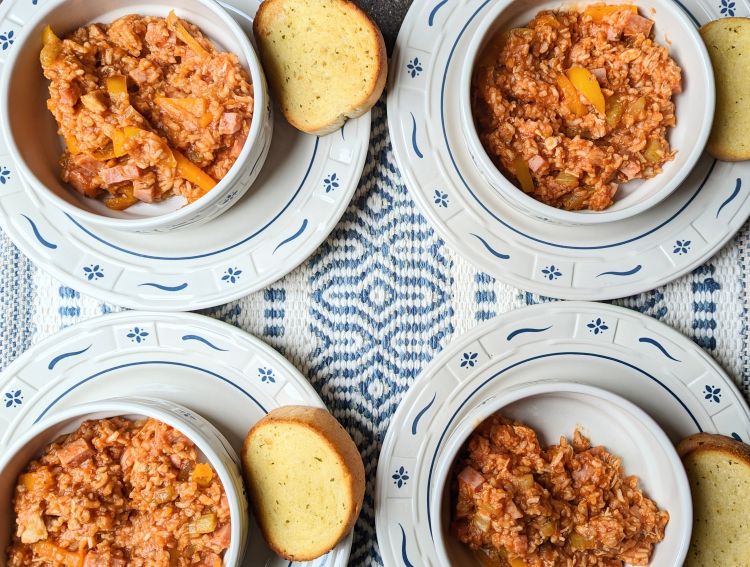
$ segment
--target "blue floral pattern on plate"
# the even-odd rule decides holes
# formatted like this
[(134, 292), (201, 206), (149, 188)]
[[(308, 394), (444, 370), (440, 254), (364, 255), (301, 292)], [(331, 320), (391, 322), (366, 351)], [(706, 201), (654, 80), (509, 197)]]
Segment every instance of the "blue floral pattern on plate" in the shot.
[(328, 193), (340, 187), (339, 179), (336, 173), (333, 173), (324, 179), (325, 192)]
[(549, 280), (552, 281), (557, 279), (563, 275), (559, 268), (557, 268), (554, 264), (546, 267), (541, 270), (542, 275)]
[(258, 368), (258, 375), (262, 383), (276, 383), (275, 374), (273, 369), (265, 367)]
[(412, 78), (416, 78), (418, 76), (422, 73), (423, 69), (422, 65), (418, 57), (415, 57), (407, 63), (406, 67), (408, 72)]
[(603, 333), (609, 329), (605, 321), (598, 317), (587, 324), (587, 328), (595, 335)]
[(226, 271), (222, 277), (221, 280), (229, 283), (234, 284), (238, 281), (243, 271), (236, 267), (229, 267)]
[(9, 391), (4, 393), (4, 399), (5, 407), (8, 408), (17, 407), (21, 405), (23, 401), (22, 389), (20, 389)]
[(6, 183), (10, 178), (10, 170), (5, 166), (0, 166), (0, 184), (6, 184)]
[(449, 202), (449, 198), (447, 193), (441, 191), (436, 189), (434, 193), (434, 197), (433, 198), (436, 205), (447, 209)]
[(15, 41), (15, 33), (12, 29), (11, 31), (4, 32), (0, 34), (0, 49), (3, 51), (7, 50)]
[(96, 281), (100, 279), (104, 278), (104, 270), (100, 265), (96, 264), (91, 264), (93, 265), (83, 267), (84, 277), (89, 281)]
[(721, 397), (721, 388), (711, 385), (706, 385), (704, 389), (704, 399), (714, 403), (720, 403)]
[(720, 11), (721, 15), (726, 16), (733, 17), (735, 14), (736, 3), (732, 0), (721, 0), (720, 5)]
[(460, 364), (461, 368), (471, 368), (475, 366), (478, 362), (478, 353), (474, 352), (464, 352)]
[(690, 240), (677, 240), (674, 245), (673, 253), (677, 255), (681, 255), (689, 253), (692, 244)]
[(140, 343), (145, 341), (149, 334), (146, 330), (136, 326), (128, 332), (126, 336), (133, 342), (140, 344)]
[(399, 489), (406, 485), (409, 478), (408, 471), (401, 465), (395, 472), (392, 476), (394, 483)]

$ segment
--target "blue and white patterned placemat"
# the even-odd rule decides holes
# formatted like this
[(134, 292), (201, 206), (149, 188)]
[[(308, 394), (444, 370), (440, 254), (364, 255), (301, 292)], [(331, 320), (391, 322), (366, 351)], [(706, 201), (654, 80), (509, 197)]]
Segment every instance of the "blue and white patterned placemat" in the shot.
[[(362, 179), (352, 203), (334, 232), (315, 255), (281, 281), (245, 299), (204, 312), (245, 329), (274, 346), (308, 376), (336, 417), (348, 428), (363, 454), (367, 466), (368, 490), (363, 513), (357, 526), (351, 565), (380, 565), (374, 525), (373, 490), (378, 453), (391, 416), (404, 393), (422, 369), (453, 337), (501, 313), (545, 300), (500, 283), (479, 272), (448, 248), (432, 231), (413, 204), (395, 164), (386, 127), (385, 105), (382, 101), (374, 108), (370, 150)], [(712, 354), (740, 386), (746, 397), (750, 394), (750, 369), (748, 365), (747, 301), (745, 287), (750, 271), (748, 226), (715, 258), (689, 275), (657, 290), (614, 302), (652, 316), (683, 332)], [(33, 343), (71, 324), (118, 309), (84, 296), (36, 269), (3, 234), (0, 243), (0, 368), (4, 368)], [(2, 401), (12, 393), (0, 392)]]

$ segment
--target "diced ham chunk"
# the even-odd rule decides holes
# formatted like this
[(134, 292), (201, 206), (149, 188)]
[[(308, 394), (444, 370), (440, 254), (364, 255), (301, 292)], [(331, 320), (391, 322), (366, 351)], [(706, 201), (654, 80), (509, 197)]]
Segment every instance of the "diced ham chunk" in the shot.
[(647, 38), (650, 34), (654, 21), (636, 14), (629, 14), (623, 29), (624, 35), (629, 36), (634, 36), (642, 33)]
[(633, 179), (641, 171), (641, 167), (637, 162), (631, 161), (627, 161), (620, 167), (620, 171), (623, 173), (628, 180)]
[(101, 163), (92, 157), (85, 154), (80, 154), (71, 157), (64, 166), (63, 175), (64, 180), (71, 184), (74, 188), (86, 196), (96, 198), (101, 182), (99, 174), (102, 167)]
[(467, 485), (475, 491), (479, 489), (485, 482), (485, 478), (477, 471), (471, 467), (467, 466), (461, 472), (458, 476), (459, 481)]
[(613, 25), (609, 25), (607, 28), (607, 39), (610, 41), (616, 41), (620, 38), (621, 32), (621, 30)]
[(217, 529), (214, 533), (212, 537), (212, 542), (214, 544), (222, 549), (228, 548), (230, 542), (231, 530), (231, 524), (225, 524), (225, 525)]
[(60, 96), (61, 102), (72, 107), (77, 103), (81, 94), (81, 90), (77, 82), (70, 82), (61, 87), (58, 92)]
[(238, 131), (242, 125), (241, 117), (239, 113), (229, 112), (224, 112), (220, 120), (218, 130), (221, 135), (231, 135)]
[(235, 141), (231, 149), (230, 149), (228, 157), (234, 159), (238, 157), (241, 152), (247, 138), (247, 135), (243, 136), (239, 136)]
[(591, 69), (591, 73), (595, 76), (600, 84), (606, 81), (607, 79), (606, 69), (602, 67), (598, 67), (598, 68)]
[(161, 194), (155, 176), (153, 172), (150, 172), (146, 175), (133, 181), (133, 196), (143, 202), (152, 203), (158, 201)]
[(118, 165), (110, 168), (101, 169), (100, 176), (102, 180), (106, 185), (110, 185), (140, 178), (142, 174), (141, 170), (136, 165), (130, 164), (126, 164), (122, 165)]
[(545, 166), (547, 165), (547, 161), (543, 157), (539, 155), (535, 155), (528, 161), (528, 165), (531, 170), (536, 173)]
[(94, 451), (86, 440), (82, 438), (76, 440), (56, 450), (56, 454), (61, 464), (65, 467), (78, 465), (90, 458), (94, 455)]

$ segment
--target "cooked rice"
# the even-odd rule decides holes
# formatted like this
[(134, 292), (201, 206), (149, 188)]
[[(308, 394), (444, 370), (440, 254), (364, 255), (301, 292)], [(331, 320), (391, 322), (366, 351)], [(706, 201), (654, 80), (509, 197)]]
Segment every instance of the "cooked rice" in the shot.
[(655, 544), (663, 539), (669, 516), (639, 490), (637, 476), (624, 476), (620, 459), (600, 447), (591, 447), (589, 441), (576, 429), (571, 443), (563, 436), (558, 444), (543, 450), (533, 429), (511, 421), (497, 414), (483, 422), (471, 436), (458, 461), (453, 488), (457, 491), (451, 530), (459, 540), (468, 545), (489, 565), (504, 565), (532, 567), (621, 567), (626, 563), (636, 566), (647, 566)]
[[(229, 506), (221, 481), (208, 464), (199, 464), (197, 451), (193, 443), (178, 431), (163, 423), (152, 419), (140, 422), (115, 417), (84, 423), (74, 432), (48, 445), (40, 458), (33, 461), (19, 478), (13, 504), (16, 528), (8, 553), (8, 567), (76, 566), (89, 567), (165, 567), (188, 566), (221, 567), (223, 554), (229, 545), (231, 528)], [(211, 514), (214, 529), (200, 534), (211, 526)]]
[[(523, 186), (524, 169), (531, 174), (533, 188), (528, 181), (524, 190), (534, 198), (557, 208), (603, 210), (611, 205), (619, 185), (633, 179), (649, 179), (660, 173), (663, 165), (675, 157), (667, 139), (668, 130), (676, 124), (673, 94), (681, 92), (681, 70), (669, 55), (668, 49), (651, 39), (652, 21), (632, 12), (626, 7), (611, 10), (602, 17), (595, 18), (589, 11), (542, 11), (524, 28), (515, 29), (491, 42), (476, 69), (472, 87), (472, 105), (480, 139), (488, 154), (505, 176)], [(604, 113), (599, 112), (585, 96), (573, 88), (573, 94), (584, 107), (576, 114), (558, 81), (573, 67), (580, 67), (592, 73), (606, 101)]]
[[(110, 208), (123, 209), (139, 201), (158, 202), (172, 195), (182, 195), (191, 203), (208, 190), (183, 175), (176, 164), (173, 150), (177, 150), (216, 182), (222, 179), (236, 161), (248, 136), (253, 114), (253, 90), (248, 73), (242, 68), (236, 55), (217, 51), (196, 25), (179, 21), (205, 53), (198, 53), (180, 38), (165, 18), (129, 14), (109, 24), (93, 24), (78, 29), (50, 49), (43, 50), (41, 59), (45, 77), (50, 80), (48, 107), (59, 125), (59, 133), (68, 143), (60, 161), (62, 179), (89, 198), (104, 196)], [(137, 127), (141, 135), (125, 140), (126, 155), (113, 158), (114, 138), (127, 127)], [(122, 97), (109, 91), (107, 78), (124, 77), (129, 95)]]

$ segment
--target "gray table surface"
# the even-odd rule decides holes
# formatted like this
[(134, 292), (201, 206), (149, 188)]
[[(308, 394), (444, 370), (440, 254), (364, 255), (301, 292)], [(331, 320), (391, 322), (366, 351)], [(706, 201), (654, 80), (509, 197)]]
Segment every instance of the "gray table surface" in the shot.
[(378, 24), (383, 33), (389, 54), (391, 53), (401, 24), (410, 5), (412, 0), (357, 0), (356, 3), (369, 13)]

